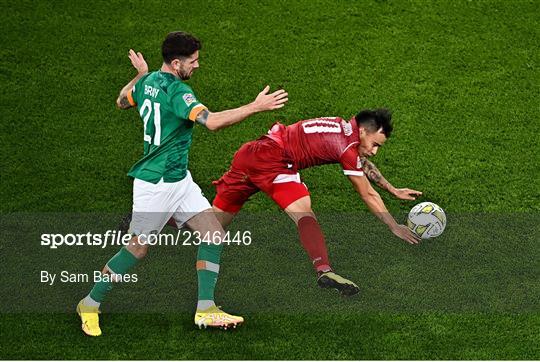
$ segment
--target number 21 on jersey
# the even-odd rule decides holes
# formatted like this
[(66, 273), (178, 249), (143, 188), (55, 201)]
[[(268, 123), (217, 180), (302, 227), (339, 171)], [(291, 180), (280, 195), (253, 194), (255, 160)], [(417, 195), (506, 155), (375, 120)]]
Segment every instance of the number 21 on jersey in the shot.
[[(159, 146), (161, 137), (161, 122), (160, 103), (153, 102), (149, 99), (145, 99), (139, 111), (140, 116), (143, 120), (144, 126), (144, 141), (154, 145)], [(149, 120), (153, 113), (153, 124), (148, 124)]]

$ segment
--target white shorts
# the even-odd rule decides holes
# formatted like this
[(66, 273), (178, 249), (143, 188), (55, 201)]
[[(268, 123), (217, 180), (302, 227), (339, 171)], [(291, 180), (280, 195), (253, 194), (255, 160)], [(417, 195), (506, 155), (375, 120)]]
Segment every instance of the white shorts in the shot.
[(132, 220), (130, 226), (130, 233), (137, 235), (145, 235), (156, 234), (160, 232), (171, 217), (173, 217), (179, 228), (192, 217), (203, 211), (212, 208), (207, 199), (204, 197), (200, 188), (193, 180), (188, 170), (186, 177), (180, 181), (172, 183), (166, 183), (161, 180), (156, 184), (138, 179), (134, 179), (133, 190), (133, 207)]

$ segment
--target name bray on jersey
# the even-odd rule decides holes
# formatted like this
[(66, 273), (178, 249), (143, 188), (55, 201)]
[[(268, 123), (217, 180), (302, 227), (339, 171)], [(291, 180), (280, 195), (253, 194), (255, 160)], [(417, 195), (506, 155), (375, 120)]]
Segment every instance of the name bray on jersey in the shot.
[(144, 94), (154, 98), (156, 98), (160, 91), (160, 89), (155, 88), (149, 85), (144, 85)]

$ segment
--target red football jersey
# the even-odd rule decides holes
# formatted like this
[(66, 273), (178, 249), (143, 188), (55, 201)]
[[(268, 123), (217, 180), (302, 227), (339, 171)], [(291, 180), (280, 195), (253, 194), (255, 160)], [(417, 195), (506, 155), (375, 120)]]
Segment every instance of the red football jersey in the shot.
[(354, 117), (348, 122), (338, 117), (324, 117), (300, 121), (288, 126), (278, 123), (272, 127), (267, 136), (281, 145), (293, 158), (298, 169), (302, 169), (324, 164), (341, 163), (345, 175), (363, 176), (362, 162), (357, 149), (359, 142), (358, 127)]

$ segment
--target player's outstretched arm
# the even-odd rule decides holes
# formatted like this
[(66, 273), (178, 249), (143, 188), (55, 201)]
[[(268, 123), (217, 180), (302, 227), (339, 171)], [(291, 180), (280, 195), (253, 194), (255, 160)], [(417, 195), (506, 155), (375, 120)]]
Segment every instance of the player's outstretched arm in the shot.
[(238, 108), (217, 112), (211, 112), (207, 110), (200, 111), (196, 118), (196, 121), (204, 125), (210, 130), (212, 131), (227, 127), (239, 122), (256, 113), (273, 110), (283, 107), (288, 100), (288, 93), (282, 89), (281, 89), (269, 94), (270, 87), (266, 86), (258, 95), (254, 101)]
[(148, 66), (142, 54), (139, 52), (136, 53), (133, 49), (130, 49), (128, 56), (133, 66), (138, 72), (137, 76), (122, 88), (116, 102), (118, 109), (127, 109), (133, 107), (135, 104), (129, 99), (128, 94), (132, 89), (139, 79), (148, 72)]
[(386, 224), (395, 235), (411, 244), (416, 244), (421, 240), (416, 236), (404, 225), (398, 224), (386, 208), (382, 199), (375, 189), (371, 185), (368, 179), (364, 176), (352, 176), (348, 176), (356, 191), (357, 191), (372, 213), (377, 216), (380, 220)]
[(416, 190), (405, 188), (396, 188), (388, 181), (384, 177), (378, 168), (370, 161), (366, 157), (363, 160), (363, 168), (369, 180), (396, 197), (396, 198), (404, 200), (415, 200), (417, 196), (421, 196), (422, 192)]

